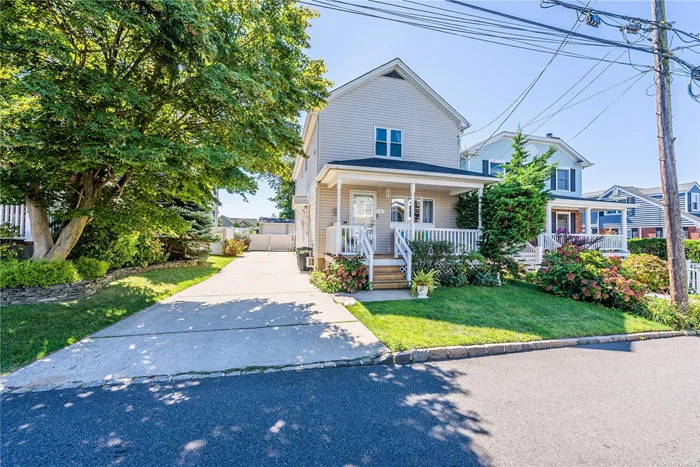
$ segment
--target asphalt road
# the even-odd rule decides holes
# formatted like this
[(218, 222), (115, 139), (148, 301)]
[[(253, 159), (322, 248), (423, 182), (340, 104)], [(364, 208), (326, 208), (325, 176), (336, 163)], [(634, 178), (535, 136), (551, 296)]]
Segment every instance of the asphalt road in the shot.
[(513, 466), (573, 465), (700, 466), (700, 337), (679, 338), (567, 348), (421, 365), (359, 367), (222, 378), (167, 385), (133, 385), (123, 390), (92, 389), (56, 391), (5, 396), (2, 401), (2, 464), (7, 466), (130, 465), (332, 465), (451, 466), (484, 465)]

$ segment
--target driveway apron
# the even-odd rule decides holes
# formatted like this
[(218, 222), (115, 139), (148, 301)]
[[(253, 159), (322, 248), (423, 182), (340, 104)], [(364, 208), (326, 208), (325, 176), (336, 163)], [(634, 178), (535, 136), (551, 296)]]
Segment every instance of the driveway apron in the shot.
[(320, 292), (309, 283), (308, 276), (297, 271), (295, 254), (271, 252), (247, 252), (210, 278), (109, 327), (76, 344), (70, 346), (0, 379), (0, 383), (8, 387), (53, 385), (68, 382), (80, 382), (197, 372), (218, 372), (227, 370), (314, 363), (337, 360), (349, 360), (375, 356), (388, 349), (343, 306), (334, 302), (331, 296)]

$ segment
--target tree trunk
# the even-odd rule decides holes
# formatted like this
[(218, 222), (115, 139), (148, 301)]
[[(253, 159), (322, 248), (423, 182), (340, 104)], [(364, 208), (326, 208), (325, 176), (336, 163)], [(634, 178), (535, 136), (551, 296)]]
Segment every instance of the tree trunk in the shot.
[(86, 216), (72, 218), (68, 223), (61, 231), (53, 247), (46, 253), (44, 257), (49, 260), (60, 259), (66, 259), (68, 255), (73, 248), (75, 246), (90, 218)]
[(36, 260), (44, 257), (54, 246), (54, 242), (51, 233), (47, 208), (34, 199), (28, 194), (25, 201), (29, 217), (33, 240), (33, 254), (32, 259)]

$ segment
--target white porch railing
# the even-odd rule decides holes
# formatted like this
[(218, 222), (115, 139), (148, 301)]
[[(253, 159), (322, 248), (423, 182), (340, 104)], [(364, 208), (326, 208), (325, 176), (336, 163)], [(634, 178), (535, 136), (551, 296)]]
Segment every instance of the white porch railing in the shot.
[(689, 293), (696, 294), (700, 294), (700, 263), (693, 263), (690, 261), (686, 261), (686, 269), (688, 277), (688, 285)]
[(394, 255), (397, 259), (400, 255), (403, 258), (406, 264), (406, 277), (410, 287), (412, 280), (412, 251), (408, 245), (405, 238), (401, 233), (399, 229), (394, 229)]
[(407, 241), (415, 240), (434, 241), (444, 241), (452, 243), (454, 247), (454, 253), (459, 254), (478, 250), (478, 243), (480, 236), (480, 230), (464, 229), (434, 228), (420, 227), (414, 227), (412, 236), (410, 227), (396, 227), (394, 231)]
[(537, 241), (537, 245), (544, 250), (542, 251), (553, 250), (561, 246), (561, 243), (560, 243), (547, 233), (543, 233), (538, 236)]
[(368, 266), (369, 283), (373, 282), (373, 260), (374, 252), (372, 243), (367, 234), (367, 230), (361, 228), (360, 233), (360, 242), (361, 254), (363, 255)]
[[(361, 253), (361, 236), (362, 232), (366, 230), (361, 226), (343, 225), (341, 226), (335, 225), (326, 228), (326, 251), (332, 255), (357, 255)], [(371, 245), (371, 232), (365, 232)]]
[(529, 243), (524, 244), (522, 249), (515, 258), (517, 262), (518, 261), (525, 264), (528, 269), (534, 269), (539, 264), (540, 260), (538, 257), (538, 248)]
[(572, 242), (583, 246), (588, 249), (603, 251), (624, 251), (625, 249), (622, 235), (605, 235), (583, 234), (554, 234), (553, 237), (560, 245), (567, 242)]
[(23, 203), (22, 205), (0, 205), (0, 224), (8, 223), (19, 228), (18, 238), (27, 240), (28, 235), (30, 231), (29, 219), (26, 207)]

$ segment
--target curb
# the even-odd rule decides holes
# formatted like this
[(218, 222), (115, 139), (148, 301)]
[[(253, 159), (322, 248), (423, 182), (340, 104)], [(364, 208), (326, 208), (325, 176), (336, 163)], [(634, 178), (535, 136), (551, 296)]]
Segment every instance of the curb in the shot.
[(451, 359), (461, 359), (549, 349), (615, 342), (636, 341), (700, 335), (697, 330), (686, 330), (682, 331), (667, 331), (560, 339), (510, 343), (501, 343), (477, 345), (439, 347), (384, 353), (374, 357), (364, 357), (353, 360), (328, 361), (286, 366), (237, 369), (207, 373), (187, 373), (168, 375), (144, 376), (107, 381), (69, 382), (54, 385), (27, 387), (3, 387), (0, 392), (3, 395), (42, 392), (54, 390), (92, 388), (102, 387), (107, 390), (122, 390), (133, 384), (145, 384), (162, 383), (185, 384), (189, 381), (214, 378), (318, 369), (338, 368), (342, 367), (418, 363)]

